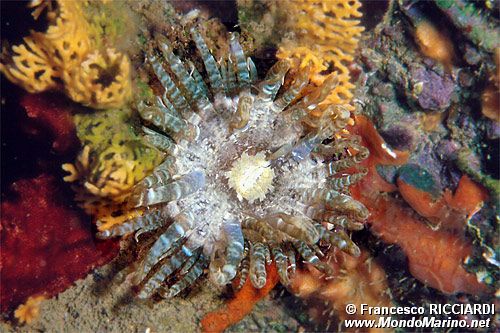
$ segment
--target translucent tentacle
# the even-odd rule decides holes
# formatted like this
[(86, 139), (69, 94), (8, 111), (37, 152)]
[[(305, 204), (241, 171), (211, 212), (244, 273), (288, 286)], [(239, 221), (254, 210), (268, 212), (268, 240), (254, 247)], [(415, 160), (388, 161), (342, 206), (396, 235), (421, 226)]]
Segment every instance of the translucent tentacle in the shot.
[(326, 212), (325, 215), (325, 221), (330, 223), (348, 230), (361, 230), (364, 228), (364, 224), (359, 222), (353, 221), (352, 219), (347, 216), (343, 215), (339, 216), (330, 212)]
[(188, 103), (182, 93), (172, 79), (171, 79), (169, 74), (165, 71), (160, 63), (157, 58), (153, 55), (149, 56), (149, 60), (155, 73), (155, 74), (160, 81), (162, 85), (165, 89), (168, 98), (179, 112), (187, 119), (189, 114), (191, 113)]
[(310, 70), (308, 66), (306, 69), (301, 71), (296, 78), (294, 82), (288, 90), (284, 92), (285, 93), (274, 102), (274, 106), (275, 110), (281, 111), (285, 109), (300, 93), (304, 87), (308, 84), (309, 80), (309, 74)]
[(195, 81), (190, 75), (181, 61), (173, 52), (170, 46), (166, 43), (159, 43), (165, 58), (169, 64), (172, 71), (176, 76), (180, 82), (184, 89), (186, 93), (186, 97), (189, 101), (197, 106), (199, 110), (204, 110), (208, 108), (211, 108), (211, 104), (207, 96), (203, 94), (202, 90)]
[(227, 65), (226, 80), (227, 89), (229, 94), (233, 93), (233, 91), (237, 89), (237, 83), (235, 71), (234, 64), (230, 56), (227, 60)]
[(204, 81), (203, 78), (195, 66), (191, 61), (188, 61), (189, 66), (191, 71), (191, 75), (195, 81), (200, 94), (208, 98), (209, 94), (209, 90)]
[(266, 75), (261, 87), (259, 94), (259, 98), (263, 100), (268, 102), (273, 101), (275, 97), (283, 83), (286, 74), (290, 68), (290, 63), (285, 60), (280, 60), (272, 66)]
[(215, 94), (220, 93), (224, 93), (226, 89), (225, 89), (221, 75), (219, 69), (215, 60), (208, 48), (203, 38), (199, 32), (193, 27), (190, 31), (197, 48), (201, 55), (209, 78), (211, 88)]
[(192, 227), (192, 220), (183, 216), (182, 218), (176, 217), (171, 225), (167, 229), (155, 242), (149, 250), (142, 266), (141, 276), (145, 276), (150, 271), (152, 267), (158, 263), (161, 257), (171, 254), (181, 244), (187, 233)]
[(239, 99), (237, 109), (238, 120), (230, 123), (232, 128), (241, 129), (245, 127), (247, 125), (250, 118), (250, 113), (253, 103), (253, 98), (249, 95), (242, 95)]
[(332, 275), (333, 272), (330, 266), (322, 262), (312, 249), (308, 245), (301, 241), (296, 240), (292, 241), (294, 246), (297, 250), (300, 255), (304, 260), (306, 262), (312, 264), (316, 268), (327, 275)]
[(270, 247), (271, 247), (272, 255), (276, 264), (278, 275), (280, 279), (280, 282), (285, 286), (289, 285), (290, 281), (288, 275), (288, 261), (286, 256), (283, 252), (281, 248), (276, 244), (271, 244)]
[(314, 148), (321, 140), (318, 136), (309, 135), (299, 141), (291, 151), (292, 157), (295, 161), (299, 162), (309, 157)]
[(193, 255), (193, 251), (194, 251), (199, 247), (187, 242), (183, 245), (178, 249), (180, 250), (165, 258), (160, 269), (151, 276), (144, 284), (138, 296), (139, 298), (144, 299), (149, 298), (161, 285), (165, 279), (187, 262), (188, 259)]
[(351, 185), (356, 183), (362, 179), (368, 173), (368, 169), (363, 169), (361, 172), (350, 175), (349, 174), (338, 177), (332, 178), (330, 178), (328, 182), (331, 189), (336, 190), (340, 190), (345, 189)]
[(153, 210), (147, 211), (141, 216), (130, 219), (123, 223), (114, 225), (109, 229), (101, 231), (96, 234), (97, 238), (102, 239), (106, 239), (119, 236), (123, 236), (131, 233), (137, 230), (146, 228), (150, 230), (155, 229), (163, 224), (168, 217), (167, 213), (162, 209), (157, 210)]
[[(231, 282), (236, 275), (239, 266), (244, 254), (244, 240), (240, 224), (238, 221), (224, 222), (222, 228), (225, 252), (219, 255), (220, 257), (216, 258), (212, 258), (209, 269), (210, 279), (218, 285), (225, 285)], [(215, 253), (219, 251), (214, 251)]]
[(238, 285), (236, 289), (241, 289), (247, 280), (249, 272), (250, 262), (249, 253), (250, 251), (248, 242), (245, 242), (244, 249), (244, 255), (240, 265), (240, 270), (239, 268), (240, 274), (240, 279)]
[(307, 192), (306, 196), (309, 197), (310, 203), (324, 203), (327, 210), (331, 210), (344, 212), (351, 215), (357, 219), (363, 221), (369, 216), (369, 212), (367, 208), (361, 203), (357, 201), (348, 195), (338, 192), (334, 190), (320, 189), (316, 189)]
[(259, 242), (252, 245), (250, 252), (250, 271), (249, 269), (250, 280), (252, 284), (255, 288), (260, 289), (265, 285), (267, 276), (266, 269), (266, 246)]
[(345, 232), (341, 230), (337, 230), (333, 232), (326, 229), (321, 225), (317, 223), (316, 228), (317, 228), (322, 240), (334, 246), (347, 253), (357, 257), (361, 254), (359, 247), (355, 244)]
[(325, 99), (338, 84), (338, 78), (337, 74), (333, 73), (324, 81), (322, 85), (318, 87), (311, 93), (307, 95), (298, 103), (297, 103), (296, 107), (308, 110), (313, 110), (317, 107), (319, 103), (323, 102)]
[(241, 225), (243, 229), (246, 229), (254, 231), (259, 235), (263, 237), (263, 241), (268, 240), (279, 240), (283, 237), (280, 237), (279, 231), (273, 229), (266, 221), (258, 219), (251, 217), (247, 217), (249, 218), (244, 219)]
[(277, 214), (266, 217), (265, 221), (271, 226), (275, 229), (280, 231), (295, 239), (298, 239), (310, 244), (316, 243), (319, 239), (319, 235), (316, 229), (315, 229), (313, 220), (300, 216), (293, 216), (285, 214)]
[(180, 179), (159, 187), (150, 188), (138, 194), (133, 194), (129, 200), (129, 204), (134, 207), (140, 207), (154, 205), (160, 203), (165, 203), (183, 198), (195, 192), (204, 186), (205, 182), (205, 176), (203, 172), (199, 171), (193, 171)]
[(175, 163), (175, 158), (172, 156), (167, 156), (165, 160), (157, 167), (154, 170), (152, 174), (146, 177), (134, 186), (131, 193), (137, 194), (143, 191), (147, 191), (151, 188), (159, 186), (166, 184), (170, 180), (172, 175), (177, 173), (177, 169)]
[(237, 71), (238, 82), (240, 88), (245, 88), (249, 86), (251, 82), (250, 79), (250, 73), (247, 64), (245, 56), (242, 48), (238, 40), (239, 36), (239, 33), (231, 33), (230, 38), (230, 49), (235, 58)]
[[(167, 290), (160, 293), (160, 296), (164, 298), (171, 298), (175, 296), (185, 289), (194, 284), (194, 283), (203, 273), (204, 269), (206, 266), (206, 259), (201, 255), (200, 257), (194, 256), (190, 258), (186, 264), (182, 269), (180, 273), (181, 275), (178, 282), (173, 285)], [(192, 258), (195, 258), (193, 264), (191, 264)]]
[(191, 133), (194, 131), (188, 129), (188, 125), (186, 121), (176, 116), (163, 104), (162, 100), (158, 97), (155, 104), (150, 106), (147, 105), (141, 101), (137, 106), (141, 118), (160, 128), (164, 132), (172, 137), (177, 141), (186, 136), (186, 133)]
[(142, 129), (145, 134), (143, 137), (144, 139), (156, 148), (171, 155), (175, 155), (177, 152), (177, 147), (174, 141), (170, 138), (148, 128), (143, 125)]
[(256, 66), (250, 57), (247, 57), (247, 66), (249, 70), (250, 76), (250, 80), (252, 84), (256, 82), (258, 79), (258, 74)]

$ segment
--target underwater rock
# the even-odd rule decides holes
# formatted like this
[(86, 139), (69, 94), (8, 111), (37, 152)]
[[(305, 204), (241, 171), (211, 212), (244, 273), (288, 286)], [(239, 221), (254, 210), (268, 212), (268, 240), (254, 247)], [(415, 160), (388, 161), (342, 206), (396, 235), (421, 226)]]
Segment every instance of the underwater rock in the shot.
[(95, 241), (89, 217), (70, 207), (69, 196), (62, 187), (63, 183), (51, 175), (43, 174), (36, 178), (17, 181), (12, 186), (13, 194), (2, 201), (1, 232), (1, 270), (2, 282), (0, 286), (1, 304), (2, 313), (11, 310), (25, 301), (30, 295), (43, 294), (48, 297), (53, 296), (71, 286), (73, 282), (86, 276), (90, 270), (111, 260), (119, 250), (118, 241)]
[[(378, 174), (376, 170), (376, 164), (403, 164), (405, 160), (400, 152), (395, 152), (385, 144), (375, 129), (365, 117), (356, 117), (357, 125), (352, 129), (363, 137), (363, 143), (370, 147), (371, 156), (362, 163), (370, 169), (367, 176), (351, 188), (352, 195), (366, 205), (370, 211), (369, 222), (371, 226), (370, 230), (387, 243), (400, 245), (408, 259), (409, 270), (413, 276), (432, 287), (437, 289), (444, 293), (451, 294), (459, 292), (478, 294), (486, 293), (488, 288), (477, 280), (475, 275), (468, 272), (462, 266), (463, 262), (472, 252), (471, 242), (444, 230), (434, 230), (428, 227), (418, 218), (414, 212), (398, 199), (388, 196), (384, 192), (395, 192), (398, 188), (384, 181)], [(412, 195), (406, 197), (418, 212), (430, 217), (434, 216), (439, 218), (448, 217), (450, 208), (446, 208), (441, 201), (449, 202), (456, 209), (464, 208), (466, 215), (473, 215), (485, 199), (483, 190), (466, 178), (463, 182), (463, 190), (456, 193), (452, 198), (449, 194), (436, 204), (429, 194), (407, 185), (405, 192)], [(414, 175), (414, 167), (409, 169), (410, 175)], [(465, 227), (465, 219), (463, 219), (462, 227)], [(399, 187), (405, 184), (398, 182)]]
[(410, 81), (412, 85), (412, 92), (410, 96), (415, 99), (421, 108), (426, 111), (445, 111), (449, 106), (451, 101), (451, 97), (455, 87), (453, 80), (447, 75), (440, 75), (433, 71), (420, 67), (413, 67), (410, 71), (411, 78)]
[(495, 48), (499, 46), (499, 41), (498, 37), (500, 30), (498, 26), (498, 21), (495, 17), (494, 10), (487, 6), (483, 7), (483, 3), (481, 2), (462, 0), (438, 0), (434, 2), (442, 11), (461, 32), (477, 46), (489, 52), (493, 52)]

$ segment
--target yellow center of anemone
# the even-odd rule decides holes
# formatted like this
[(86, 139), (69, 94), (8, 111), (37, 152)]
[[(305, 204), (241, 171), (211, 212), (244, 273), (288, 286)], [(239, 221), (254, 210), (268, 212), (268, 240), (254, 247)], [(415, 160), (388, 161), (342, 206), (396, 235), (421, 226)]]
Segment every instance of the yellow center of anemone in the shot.
[(226, 172), (226, 176), (228, 179), (229, 186), (235, 190), (240, 201), (245, 199), (252, 203), (257, 199), (262, 200), (265, 198), (266, 194), (274, 189), (272, 182), (275, 175), (274, 170), (270, 167), (270, 163), (265, 158), (264, 153), (260, 152), (253, 156), (249, 155), (245, 152), (234, 162), (230, 171)]

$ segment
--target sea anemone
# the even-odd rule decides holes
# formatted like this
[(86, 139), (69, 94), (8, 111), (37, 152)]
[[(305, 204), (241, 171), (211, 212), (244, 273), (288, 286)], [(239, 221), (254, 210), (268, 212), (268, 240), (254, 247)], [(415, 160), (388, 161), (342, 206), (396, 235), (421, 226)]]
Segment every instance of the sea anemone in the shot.
[[(127, 202), (129, 209), (144, 209), (143, 215), (99, 231), (99, 238), (108, 238), (135, 233), (135, 237), (155, 237), (146, 251), (136, 272), (140, 298), (148, 298), (156, 293), (163, 297), (172, 297), (188, 287), (208, 269), (210, 280), (221, 287), (238, 277), (242, 286), (248, 277), (255, 288), (262, 288), (266, 281), (266, 265), (274, 261), (282, 284), (288, 285), (296, 266), (296, 255), (328, 275), (332, 273), (330, 267), (320, 261), (324, 248), (334, 246), (354, 256), (359, 256), (360, 250), (349, 237), (348, 231), (361, 229), (369, 211), (349, 195), (348, 186), (361, 178), (367, 170), (345, 173), (341, 171), (353, 167), (368, 156), (368, 150), (360, 144), (359, 137), (351, 135), (344, 128), (352, 122), (350, 111), (343, 105), (337, 105), (324, 100), (338, 83), (338, 77), (334, 72), (318, 87), (309, 84), (309, 72), (307, 68), (290, 77), (290, 63), (284, 59), (276, 62), (260, 82), (252, 59), (244, 55), (237, 32), (230, 35), (228, 57), (217, 62), (209, 50), (204, 39), (195, 27), (190, 32), (204, 65), (209, 88), (193, 62), (179, 59), (170, 43), (158, 38), (153, 51), (147, 53), (147, 62), (164, 89), (162, 96), (136, 103), (139, 114), (147, 126), (144, 130), (145, 138), (159, 149), (167, 153), (166, 159), (148, 176), (133, 187)], [(283, 87), (285, 81), (291, 83)]]

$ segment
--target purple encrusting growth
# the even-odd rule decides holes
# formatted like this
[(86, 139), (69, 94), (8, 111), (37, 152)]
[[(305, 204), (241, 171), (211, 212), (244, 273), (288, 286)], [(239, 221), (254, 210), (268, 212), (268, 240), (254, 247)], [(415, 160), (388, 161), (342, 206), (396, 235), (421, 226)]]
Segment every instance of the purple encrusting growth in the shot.
[[(449, 75), (439, 75), (433, 71), (420, 67), (411, 68), (410, 74), (414, 89), (413, 90), (414, 94), (419, 105), (423, 110), (430, 111), (443, 111), (447, 109), (451, 102), (452, 93), (455, 89), (455, 84)], [(418, 88), (418, 92), (414, 91)]]

